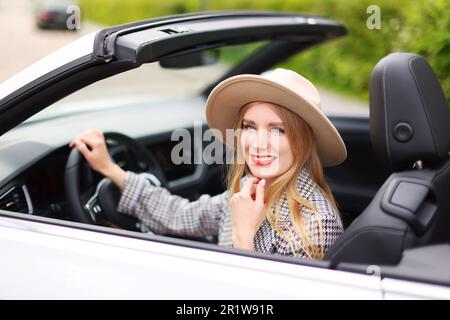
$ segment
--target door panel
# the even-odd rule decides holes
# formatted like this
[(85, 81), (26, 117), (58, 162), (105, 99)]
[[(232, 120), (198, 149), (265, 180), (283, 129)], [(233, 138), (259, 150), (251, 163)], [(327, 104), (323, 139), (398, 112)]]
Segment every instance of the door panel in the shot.
[(234, 254), (158, 242), (143, 234), (140, 240), (134, 234), (117, 231), (120, 235), (77, 229), (75, 223), (70, 227), (28, 221), (0, 216), (0, 249), (2, 256), (0, 287), (0, 299), (184, 299), (362, 299), (381, 299), (380, 280), (375, 277), (300, 264), (282, 262)]

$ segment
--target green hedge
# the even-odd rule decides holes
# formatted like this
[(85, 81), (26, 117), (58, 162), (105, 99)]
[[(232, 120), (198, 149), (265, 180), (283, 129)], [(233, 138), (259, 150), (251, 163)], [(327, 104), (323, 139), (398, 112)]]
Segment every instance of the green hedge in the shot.
[[(227, 0), (115, 0), (80, 0), (83, 18), (110, 25), (160, 16), (199, 11), (238, 10), (248, 9), (299, 12), (314, 14), (338, 20), (348, 28), (348, 37), (319, 46), (293, 58), (281, 66), (293, 69), (303, 74), (314, 82), (341, 92), (365, 98), (368, 96), (370, 73), (376, 62), (389, 53), (397, 51), (405, 51), (414, 52), (425, 57), (436, 71), (444, 89), (448, 101), (450, 102), (450, 0), (425, 0), (421, 1), (405, 0), (394, 1), (356, 0)], [(369, 30), (366, 25), (369, 15), (366, 11), (369, 5), (378, 5), (381, 10), (381, 29)]]

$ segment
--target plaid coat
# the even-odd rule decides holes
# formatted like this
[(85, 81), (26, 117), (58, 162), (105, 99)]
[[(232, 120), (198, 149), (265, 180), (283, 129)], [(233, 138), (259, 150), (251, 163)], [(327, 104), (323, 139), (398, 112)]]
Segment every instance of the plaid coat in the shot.
[[(187, 199), (170, 193), (167, 189), (153, 185), (150, 181), (145, 178), (145, 174), (137, 174), (127, 170), (121, 197), (118, 204), (117, 211), (137, 217), (144, 224), (157, 234), (180, 235), (197, 237), (218, 236), (218, 244), (224, 246), (232, 246), (231, 229), (231, 210), (229, 204), (230, 197), (228, 189), (215, 197), (205, 194), (195, 201), (191, 202)], [(297, 185), (299, 193), (317, 209), (320, 217), (324, 237), (320, 240), (317, 218), (309, 208), (302, 208), (306, 227), (310, 231), (311, 239), (316, 245), (322, 239), (325, 252), (343, 232), (343, 226), (338, 214), (333, 208), (304, 168), (297, 178)], [(309, 257), (301, 247), (292, 247), (286, 237), (274, 229), (266, 217), (255, 235), (253, 243), (255, 251), (285, 255), (293, 255), (303, 258)], [(286, 194), (282, 196), (279, 220), (282, 232), (291, 236), (295, 239), (294, 243), (301, 242), (298, 234), (292, 222)], [(242, 177), (242, 182), (251, 176)], [(276, 209), (274, 204), (272, 210)]]

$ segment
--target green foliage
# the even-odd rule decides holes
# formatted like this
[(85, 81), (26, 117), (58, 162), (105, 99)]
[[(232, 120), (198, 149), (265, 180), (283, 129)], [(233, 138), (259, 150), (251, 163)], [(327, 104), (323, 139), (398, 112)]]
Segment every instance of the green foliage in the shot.
[[(448, 100), (450, 103), (450, 0), (399, 0), (395, 1), (385, 0), (261, 0), (150, 0), (80, 0), (83, 18), (90, 19), (103, 24), (111, 25), (161, 16), (200, 11), (249, 10), (300, 12), (336, 19), (348, 28), (348, 35), (341, 39), (316, 47), (296, 56), (281, 65), (284, 67), (294, 69), (314, 82), (341, 92), (365, 98), (368, 96), (370, 73), (376, 62), (389, 53), (399, 51), (413, 52), (424, 56), (434, 68), (441, 82)], [(378, 5), (381, 11), (381, 29), (370, 29), (365, 25), (370, 14), (366, 12), (369, 5)]]

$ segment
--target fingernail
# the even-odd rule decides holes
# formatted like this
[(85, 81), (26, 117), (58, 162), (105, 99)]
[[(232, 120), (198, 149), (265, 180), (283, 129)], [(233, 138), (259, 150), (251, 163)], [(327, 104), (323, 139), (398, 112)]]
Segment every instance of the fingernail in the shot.
[(261, 185), (264, 186), (265, 186), (266, 182), (266, 180), (264, 179), (261, 180)]

